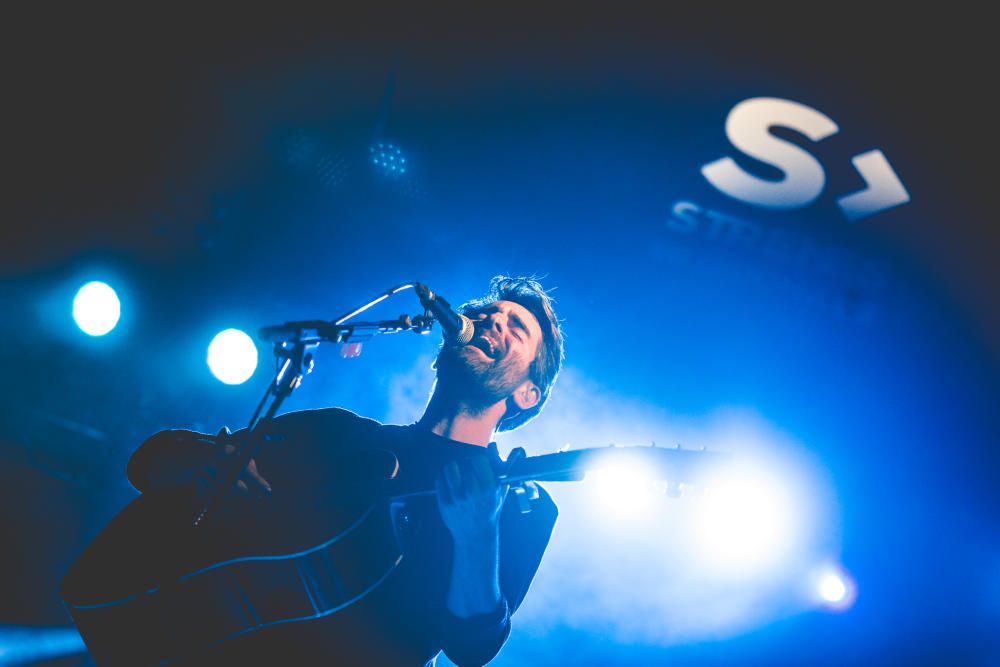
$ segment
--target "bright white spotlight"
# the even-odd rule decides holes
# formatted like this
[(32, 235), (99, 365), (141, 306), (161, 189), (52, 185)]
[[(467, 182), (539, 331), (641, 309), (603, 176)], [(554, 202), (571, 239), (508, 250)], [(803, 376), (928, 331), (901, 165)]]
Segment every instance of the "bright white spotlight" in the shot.
[(612, 463), (587, 473), (586, 479), (593, 482), (596, 491), (595, 497), (602, 507), (617, 516), (633, 515), (641, 513), (651, 505), (653, 500), (661, 489), (647, 468), (637, 463), (626, 461)]
[(837, 603), (841, 601), (846, 597), (847, 591), (847, 586), (841, 577), (834, 573), (829, 573), (820, 578), (818, 585), (818, 592), (821, 598), (827, 602), (833, 603)]
[(726, 570), (747, 574), (760, 572), (778, 563), (788, 552), (794, 535), (795, 517), (793, 501), (775, 479), (747, 471), (713, 480), (700, 500), (697, 521), (698, 538), (708, 560)]
[(814, 594), (825, 607), (837, 611), (844, 611), (852, 605), (856, 596), (856, 590), (852, 578), (839, 567), (827, 567), (814, 574)]
[(93, 281), (81, 287), (74, 298), (72, 308), (72, 315), (77, 325), (82, 331), (91, 336), (102, 336), (110, 332), (118, 323), (121, 313), (121, 303), (116, 293), (108, 284), (97, 281)]
[(227, 329), (217, 334), (208, 346), (207, 362), (210, 369), (217, 379), (227, 384), (234, 385), (243, 383), (253, 375), (258, 363), (258, 351), (251, 337), (239, 329)]

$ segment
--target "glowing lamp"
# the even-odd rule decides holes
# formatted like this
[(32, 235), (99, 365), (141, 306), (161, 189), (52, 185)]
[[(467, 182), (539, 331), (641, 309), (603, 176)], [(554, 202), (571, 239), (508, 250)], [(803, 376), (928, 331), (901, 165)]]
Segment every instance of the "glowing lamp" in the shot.
[(253, 375), (258, 363), (258, 351), (251, 337), (244, 332), (237, 329), (227, 329), (217, 334), (208, 346), (207, 363), (213, 375), (223, 383), (233, 385), (241, 384), (249, 379)]
[(85, 333), (91, 336), (102, 336), (114, 329), (120, 319), (121, 311), (120, 301), (115, 291), (105, 283), (97, 281), (93, 281), (81, 287), (74, 298), (72, 306), (72, 315), (78, 327)]
[(856, 587), (852, 578), (840, 568), (835, 566), (828, 566), (814, 574), (813, 583), (813, 595), (826, 608), (835, 611), (844, 611), (851, 607), (856, 597)]

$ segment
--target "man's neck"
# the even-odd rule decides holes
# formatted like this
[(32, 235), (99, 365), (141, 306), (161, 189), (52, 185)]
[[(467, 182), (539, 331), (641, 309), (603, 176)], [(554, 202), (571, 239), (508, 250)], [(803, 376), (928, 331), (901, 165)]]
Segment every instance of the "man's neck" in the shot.
[(491, 441), (496, 425), (505, 412), (505, 406), (503, 401), (481, 411), (472, 411), (466, 405), (452, 403), (435, 391), (419, 423), (438, 435), (461, 442), (486, 447)]

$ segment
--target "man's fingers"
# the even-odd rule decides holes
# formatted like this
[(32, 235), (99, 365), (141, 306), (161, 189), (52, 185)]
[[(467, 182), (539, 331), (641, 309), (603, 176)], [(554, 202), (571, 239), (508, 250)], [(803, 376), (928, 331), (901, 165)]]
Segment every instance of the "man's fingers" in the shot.
[(507, 465), (510, 465), (519, 461), (527, 458), (526, 450), (522, 447), (516, 447), (511, 451), (506, 460)]
[[(255, 459), (251, 459), (241, 473), (236, 485), (239, 491), (247, 494), (252, 493), (259, 496), (271, 494), (272, 490), (270, 483), (262, 476), (257, 468)], [(221, 446), (221, 456), (219, 456), (211, 473), (214, 477), (217, 470), (225, 466), (230, 457), (236, 453), (237, 447), (229, 441)], [(217, 437), (222, 438), (231, 436), (225, 427)]]
[(461, 463), (463, 487), (466, 499), (476, 499), (482, 497), (488, 490), (488, 482), (484, 482), (482, 476), (482, 472), (479, 468), (475, 459), (464, 461)]
[(471, 467), (474, 472), (477, 484), (477, 490), (483, 492), (488, 492), (498, 487), (496, 476), (488, 460), (483, 457), (476, 457), (471, 463)]
[(235, 484), (236, 487), (242, 494), (258, 496), (270, 495), (270, 487), (253, 480), (249, 481), (247, 476), (243, 476)]
[(251, 459), (248, 464), (246, 469), (247, 473), (256, 483), (262, 489), (269, 495), (272, 491), (270, 484), (258, 471), (255, 460)]
[(492, 467), (487, 459), (479, 457), (474, 457), (466, 460), (450, 462), (443, 467), (437, 483), (437, 490), (445, 504), (453, 504), (458, 502), (492, 497), (497, 493), (506, 491), (500, 485)]

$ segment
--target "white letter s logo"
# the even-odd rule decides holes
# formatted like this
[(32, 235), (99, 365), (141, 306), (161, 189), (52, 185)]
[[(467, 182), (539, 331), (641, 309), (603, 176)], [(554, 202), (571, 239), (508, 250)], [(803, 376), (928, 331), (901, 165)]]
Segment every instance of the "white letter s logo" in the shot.
[(778, 209), (795, 209), (807, 206), (819, 197), (825, 184), (825, 172), (818, 160), (798, 146), (769, 134), (772, 126), (786, 127), (804, 135), (812, 141), (819, 141), (837, 133), (839, 129), (835, 122), (815, 109), (789, 100), (761, 97), (742, 101), (731, 110), (726, 121), (726, 134), (733, 146), (749, 156), (776, 167), (784, 173), (784, 178), (777, 181), (761, 179), (745, 171), (731, 158), (723, 158), (703, 166), (701, 172), (712, 185), (727, 195), (753, 205)]

